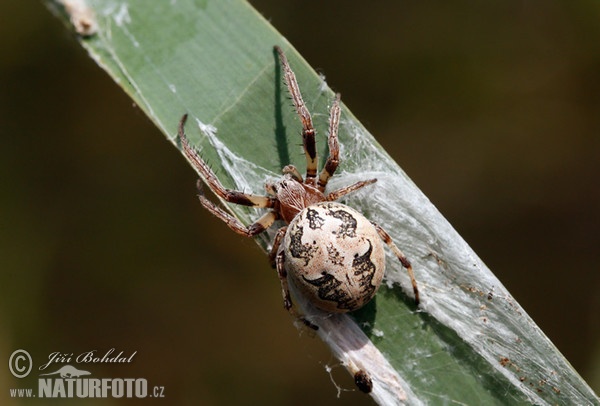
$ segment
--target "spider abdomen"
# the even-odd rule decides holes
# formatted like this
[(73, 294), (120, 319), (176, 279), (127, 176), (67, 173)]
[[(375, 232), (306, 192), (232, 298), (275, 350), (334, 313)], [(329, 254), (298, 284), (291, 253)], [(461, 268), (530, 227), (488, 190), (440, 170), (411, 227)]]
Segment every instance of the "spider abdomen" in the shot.
[(372, 223), (357, 211), (343, 204), (332, 202), (322, 202), (310, 206), (301, 211), (289, 224), (281, 249), (284, 253), (285, 259), (284, 266), (288, 276), (301, 293), (315, 305), (328, 312), (342, 313), (359, 309), (371, 300), (380, 286), (385, 270), (385, 255), (382, 241)]

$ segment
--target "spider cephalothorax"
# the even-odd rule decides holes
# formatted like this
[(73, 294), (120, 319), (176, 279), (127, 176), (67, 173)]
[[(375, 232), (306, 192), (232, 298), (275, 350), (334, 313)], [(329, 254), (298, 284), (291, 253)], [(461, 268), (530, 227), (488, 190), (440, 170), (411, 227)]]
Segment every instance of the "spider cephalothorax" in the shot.
[(302, 134), (307, 166), (304, 179), (294, 166), (289, 165), (283, 168), (283, 176), (277, 181), (266, 185), (267, 196), (250, 194), (224, 188), (210, 168), (189, 144), (183, 132), (187, 114), (180, 120), (178, 133), (183, 150), (212, 191), (227, 202), (270, 210), (248, 227), (206, 198), (202, 188), (202, 180), (198, 182), (199, 199), (203, 206), (223, 221), (236, 233), (251, 237), (264, 231), (280, 219), (288, 224), (277, 231), (269, 257), (272, 264), (277, 270), (281, 283), (285, 309), (292, 310), (292, 303), (288, 287), (288, 276), (300, 292), (316, 306), (328, 312), (344, 312), (356, 310), (371, 300), (380, 286), (385, 270), (385, 256), (382, 242), (386, 243), (408, 271), (417, 304), (419, 300), (419, 293), (410, 263), (393, 242), (390, 236), (378, 225), (369, 221), (356, 210), (335, 201), (346, 194), (373, 183), (376, 179), (362, 181), (328, 193), (325, 190), (329, 179), (335, 172), (339, 163), (338, 129), (341, 111), (339, 93), (335, 97), (330, 111), (328, 141), (329, 155), (321, 172), (317, 175), (318, 161), (315, 142), (315, 132), (310, 114), (303, 101), (295, 76), (283, 52), (279, 47), (275, 47), (280, 59), (286, 84), (303, 127)]

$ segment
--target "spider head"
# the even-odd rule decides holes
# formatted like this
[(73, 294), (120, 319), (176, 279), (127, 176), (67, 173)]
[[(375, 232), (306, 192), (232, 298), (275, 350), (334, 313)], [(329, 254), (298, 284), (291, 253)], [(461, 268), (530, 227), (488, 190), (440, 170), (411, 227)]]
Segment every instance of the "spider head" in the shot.
[(280, 179), (275, 182), (265, 184), (266, 189), (269, 194), (275, 196), (279, 204), (279, 215), (287, 224), (301, 211), (305, 208), (313, 204), (326, 200), (325, 195), (316, 188), (308, 184), (298, 181), (292, 174), (286, 173)]

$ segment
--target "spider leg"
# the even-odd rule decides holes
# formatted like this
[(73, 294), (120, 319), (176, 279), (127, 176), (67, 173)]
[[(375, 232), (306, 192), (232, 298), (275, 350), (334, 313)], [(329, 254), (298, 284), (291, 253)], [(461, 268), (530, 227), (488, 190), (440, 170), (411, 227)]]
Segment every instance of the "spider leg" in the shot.
[(371, 179), (364, 181), (360, 181), (353, 184), (331, 192), (326, 196), (326, 201), (335, 201), (342, 197), (363, 187), (375, 183), (378, 179)]
[(318, 330), (318, 326), (317, 326), (302, 316), (294, 309), (291, 298), (287, 277), (287, 272), (284, 265), (285, 261), (285, 254), (282, 249), (279, 253), (279, 248), (287, 230), (287, 226), (286, 226), (279, 229), (274, 239), (273, 245), (269, 254), (269, 256), (271, 263), (276, 269), (280, 280), (282, 292), (284, 307), (290, 314), (302, 322), (306, 326), (314, 330)]
[(377, 224), (373, 222), (371, 222), (375, 227), (377, 231), (381, 238), (395, 254), (403, 266), (406, 269), (412, 284), (416, 304), (418, 306), (420, 302), (419, 293), (416, 280), (413, 271), (412, 266), (400, 249), (396, 246), (391, 237), (386, 231)]
[(262, 216), (252, 224), (247, 227), (238, 220), (211, 201), (204, 195), (202, 185), (204, 184), (200, 178), (197, 183), (198, 191), (198, 197), (202, 205), (215, 216), (225, 222), (230, 229), (243, 236), (252, 237), (264, 231), (271, 226), (278, 217), (275, 211), (269, 211)]
[(287, 272), (284, 266), (285, 258), (285, 254), (283, 250), (279, 251), (282, 242), (288, 227), (284, 226), (277, 231), (269, 256), (272, 266), (276, 269), (280, 280), (282, 292), (284, 307), (286, 310), (292, 312), (292, 302), (287, 279)]
[(272, 247), (269, 253), (269, 260), (272, 267), (272, 268), (276, 268), (276, 259), (278, 251), (279, 248), (287, 230), (287, 226), (284, 226), (279, 229), (276, 234), (274, 238)]
[(340, 104), (340, 94), (337, 93), (332, 105), (329, 118), (329, 126), (328, 143), (329, 155), (319, 176), (317, 187), (323, 192), (330, 177), (332, 177), (336, 170), (339, 164), (339, 154), (338, 131), (341, 113)]
[(303, 145), (307, 162), (306, 177), (306, 183), (315, 185), (316, 183), (318, 160), (316, 149), (315, 132), (313, 125), (311, 116), (304, 102), (294, 73), (291, 68), (285, 55), (280, 47), (274, 46), (279, 56), (282, 67), (286, 84), (296, 111), (301, 120), (303, 129), (302, 131)]
[(195, 149), (191, 147), (185, 135), (184, 130), (185, 123), (187, 119), (187, 114), (184, 114), (180, 121), (178, 129), (178, 134), (184, 153), (205, 180), (210, 189), (217, 195), (228, 202), (252, 207), (265, 208), (272, 208), (275, 200), (271, 197), (244, 193), (242, 192), (224, 188), (214, 173), (203, 159), (199, 155)]

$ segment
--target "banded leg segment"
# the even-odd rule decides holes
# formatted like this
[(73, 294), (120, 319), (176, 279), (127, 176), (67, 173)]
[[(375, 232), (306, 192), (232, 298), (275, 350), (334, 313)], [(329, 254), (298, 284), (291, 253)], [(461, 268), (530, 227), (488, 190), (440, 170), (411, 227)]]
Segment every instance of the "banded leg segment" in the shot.
[[(234, 203), (247, 206), (261, 208), (274, 208), (276, 199), (266, 196), (248, 194), (241, 192), (224, 188), (214, 173), (206, 163), (190, 145), (184, 133), (184, 128), (187, 118), (187, 114), (181, 118), (178, 129), (178, 134), (183, 150), (185, 154), (195, 167), (206, 180), (207, 184), (214, 193), (228, 202)], [(266, 213), (255, 222), (247, 227), (236, 218), (228, 213), (211, 201), (204, 195), (203, 186), (203, 180), (199, 179), (197, 183), (198, 197), (202, 205), (209, 211), (228, 225), (228, 227), (238, 234), (249, 237), (252, 237), (264, 231), (271, 226), (278, 217), (278, 215), (275, 211), (271, 210)]]
[(394, 253), (397, 257), (405, 269), (406, 269), (412, 284), (416, 304), (419, 305), (420, 301), (419, 293), (416, 280), (414, 274), (412, 266), (400, 249), (396, 246), (391, 237), (386, 231), (377, 224), (373, 222), (371, 222), (375, 227), (378, 233), (382, 239)]
[(377, 178), (364, 181), (360, 181), (350, 185), (337, 190), (333, 191), (326, 195), (326, 201), (335, 201), (344, 196), (361, 188), (374, 183), (377, 182)]
[(287, 277), (287, 272), (284, 267), (285, 255), (283, 250), (279, 251), (282, 242), (288, 227), (286, 226), (278, 230), (269, 254), (269, 257), (271, 264), (277, 271), (281, 286), (284, 308), (289, 311), (291, 311), (292, 307), (291, 295), (290, 295)]
[(279, 248), (284, 237), (288, 227), (284, 226), (279, 229), (276, 234), (274, 238), (272, 247), (269, 253), (269, 260), (272, 267), (272, 268), (276, 268), (276, 259), (278, 252)]
[(318, 327), (303, 316), (294, 308), (291, 297), (287, 276), (287, 272), (285, 269), (285, 254), (283, 250), (279, 251), (280, 246), (282, 242), (288, 227), (286, 226), (279, 229), (274, 239), (273, 245), (270, 251), (269, 256), (272, 265), (277, 271), (281, 286), (284, 308), (294, 317), (302, 322), (307, 327), (313, 330), (318, 330)]
[(205, 161), (201, 158), (197, 152), (189, 143), (185, 135), (184, 130), (185, 123), (187, 119), (187, 113), (180, 120), (178, 130), (178, 134), (183, 150), (185, 154), (206, 181), (210, 189), (217, 195), (228, 202), (246, 206), (261, 208), (273, 208), (275, 200), (271, 197), (244, 193), (242, 192), (224, 188), (214, 173)]
[(203, 183), (200, 178), (197, 183), (198, 197), (204, 208), (205, 208), (218, 218), (225, 222), (230, 229), (240, 235), (248, 237), (252, 237), (264, 231), (272, 225), (276, 221), (278, 217), (277, 213), (271, 210), (266, 213), (257, 220), (254, 223), (247, 227), (236, 218), (222, 209), (206, 197), (203, 192)]
[(287, 276), (287, 272), (284, 267), (285, 257), (284, 252), (282, 251), (276, 255), (276, 267), (279, 277), (281, 284), (282, 292), (284, 303), (284, 308), (294, 317), (298, 320), (302, 322), (305, 326), (315, 331), (319, 329), (319, 327), (311, 322), (296, 310), (293, 305), (290, 294)]
[(339, 153), (338, 130), (341, 113), (340, 102), (340, 94), (337, 92), (330, 111), (329, 122), (328, 147), (329, 151), (329, 155), (319, 176), (317, 187), (323, 192), (328, 182), (329, 178), (333, 176), (339, 164)]
[(291, 296), (289, 290), (288, 282), (287, 277), (287, 272), (284, 266), (285, 256), (282, 250), (276, 256), (276, 270), (277, 270), (281, 285), (283, 300), (284, 308), (288, 311), (292, 311), (292, 305)]
[(306, 183), (312, 184), (316, 184), (318, 160), (316, 148), (315, 132), (311, 116), (302, 98), (295, 74), (291, 68), (285, 55), (280, 47), (274, 46), (279, 56), (284, 75), (284, 79), (286, 84), (296, 111), (302, 123), (303, 131), (302, 129), (303, 145), (307, 162), (306, 177)]

